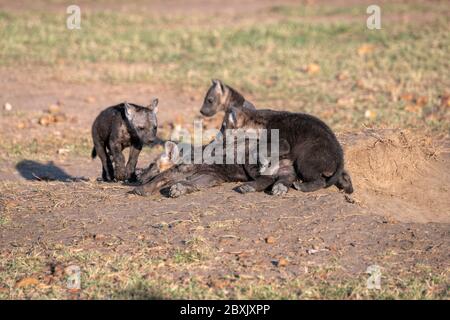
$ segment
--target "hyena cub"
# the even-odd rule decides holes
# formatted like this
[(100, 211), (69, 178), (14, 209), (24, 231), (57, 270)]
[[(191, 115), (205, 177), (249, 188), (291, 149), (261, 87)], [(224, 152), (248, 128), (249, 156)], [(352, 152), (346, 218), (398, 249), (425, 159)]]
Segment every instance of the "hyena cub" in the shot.
[[(94, 146), (92, 153), (92, 158), (99, 156), (102, 163), (102, 177), (103, 181), (126, 180), (132, 181), (137, 179), (135, 171), (138, 158), (143, 146), (151, 143), (156, 139), (157, 129), (157, 111), (158, 99), (154, 99), (150, 105), (146, 107), (125, 102), (108, 108), (102, 111), (95, 120), (92, 127), (92, 135)], [(125, 166), (125, 158), (121, 151), (130, 146), (130, 152), (128, 161)]]
[[(212, 80), (212, 84), (205, 96), (203, 104), (200, 110), (201, 114), (207, 117), (212, 117), (218, 112), (223, 111), (227, 112), (232, 108), (240, 108), (256, 110), (255, 106), (249, 101), (239, 92), (235, 89), (225, 84), (220, 80)], [(269, 170), (269, 163), (260, 162), (256, 165), (246, 164), (244, 168), (251, 180), (247, 183), (237, 188), (237, 191), (244, 193), (252, 191), (263, 191), (278, 181), (283, 177), (296, 177), (292, 164), (289, 160), (281, 160), (275, 171), (271, 165)], [(276, 187), (272, 189), (272, 194), (279, 195), (286, 193), (288, 189), (278, 182)], [(280, 141), (280, 156), (288, 153), (289, 147), (286, 141)], [(221, 133), (225, 135), (226, 125), (226, 121), (222, 121)], [(259, 159), (261, 155), (257, 155), (258, 160), (266, 161), (268, 159)]]
[[(283, 178), (278, 177), (278, 181), (273, 187), (277, 191), (283, 184), (287, 189), (293, 184), (295, 188), (304, 192), (311, 192), (334, 185), (348, 194), (353, 192), (352, 182), (349, 174), (344, 168), (344, 154), (341, 146), (333, 132), (324, 122), (317, 118), (307, 114), (268, 110), (253, 110), (245, 108), (237, 108), (231, 107), (225, 116), (223, 127), (230, 129), (265, 129), (270, 130), (275, 129), (279, 130), (279, 139), (288, 143), (290, 151), (282, 158), (289, 161), (283, 167), (288, 168), (293, 165), (296, 175), (292, 174), (294, 171), (288, 170), (287, 175), (283, 174)], [(250, 185), (248, 189), (244, 187), (243, 191), (254, 191), (254, 186)], [(301, 181), (295, 181), (298, 177)]]
[(255, 106), (251, 102), (247, 100), (236, 90), (229, 86), (225, 84), (220, 80), (213, 79), (211, 87), (208, 90), (204, 99), (204, 102), (200, 110), (201, 114), (207, 117), (212, 117), (218, 112), (223, 111), (227, 111), (231, 106), (238, 107), (242, 107), (251, 109), (255, 109)]
[(180, 162), (182, 157), (180, 156), (180, 152), (177, 144), (171, 141), (166, 141), (164, 145), (164, 152), (159, 155), (154, 162), (153, 162), (145, 169), (141, 173), (138, 178), (139, 182), (142, 184), (148, 183), (150, 181), (159, 174), (171, 168)]

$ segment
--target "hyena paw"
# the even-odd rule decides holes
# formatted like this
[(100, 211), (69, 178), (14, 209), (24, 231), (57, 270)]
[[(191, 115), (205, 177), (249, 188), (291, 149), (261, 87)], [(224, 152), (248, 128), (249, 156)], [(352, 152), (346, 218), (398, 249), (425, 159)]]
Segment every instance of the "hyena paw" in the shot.
[(254, 187), (248, 184), (244, 184), (240, 186), (237, 189), (237, 191), (243, 194), (253, 192), (257, 191), (256, 190)]
[(127, 179), (127, 174), (125, 170), (123, 169), (116, 169), (115, 172), (114, 177), (115, 175), (115, 179), (119, 181), (123, 181)]
[(113, 179), (112, 179), (110, 174), (104, 171), (102, 174), (102, 176), (97, 178), (96, 180), (99, 182), (113, 182)]
[(181, 183), (176, 183), (170, 187), (169, 194), (169, 195), (171, 198), (175, 198), (179, 197), (187, 192), (187, 188)]
[(133, 173), (127, 175), (127, 177), (126, 181), (132, 183), (141, 182), (138, 179), (137, 175), (133, 172)]
[(288, 187), (281, 183), (278, 183), (273, 186), (271, 191), (272, 195), (274, 195), (278, 196), (286, 194), (288, 191)]
[(302, 191), (302, 182), (298, 181), (294, 181), (296, 182), (293, 182), (293, 187), (297, 190)]
[(139, 187), (135, 188), (129, 193), (142, 196), (146, 196), (148, 194), (145, 191), (143, 187)]

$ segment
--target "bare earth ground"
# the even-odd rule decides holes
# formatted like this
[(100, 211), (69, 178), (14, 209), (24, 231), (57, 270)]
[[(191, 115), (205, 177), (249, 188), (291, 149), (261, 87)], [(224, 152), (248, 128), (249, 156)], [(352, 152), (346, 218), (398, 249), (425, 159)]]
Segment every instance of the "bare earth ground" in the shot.
[[(131, 187), (95, 182), (100, 170), (100, 160), (90, 160), (90, 124), (101, 109), (124, 100), (145, 104), (153, 95), (160, 98), (160, 132), (167, 133), (168, 124), (181, 115), (185, 124), (197, 117), (204, 93), (153, 84), (111, 84), (96, 82), (87, 84), (59, 81), (45, 74), (45, 67), (34, 66), (17, 68), (0, 67), (0, 103), (10, 102), (13, 111), (1, 111), (0, 128), (4, 150), (0, 150), (0, 298), (58, 298), (145, 298), (202, 297), (311, 298), (330, 297), (349, 298), (372, 297), (448, 298), (448, 281), (450, 242), (450, 153), (448, 140), (411, 130), (365, 128), (337, 133), (345, 149), (347, 166), (353, 179), (356, 192), (348, 197), (332, 188), (308, 194), (292, 190), (281, 198), (262, 193), (242, 195), (233, 191), (234, 183), (175, 199), (156, 196), (145, 198), (127, 194)], [(82, 291), (68, 292), (60, 269), (72, 264), (81, 266), (83, 274)], [(372, 265), (380, 265), (383, 275), (382, 282), (389, 294), (367, 291), (365, 270)], [(67, 120), (48, 126), (39, 125), (38, 121), (48, 106), (59, 100)], [(139, 167), (147, 165), (158, 151), (147, 150), (140, 159)], [(202, 10), (215, 10), (218, 3), (197, 1)], [(250, 11), (263, 7), (266, 2), (253, 1), (246, 4)], [(20, 9), (21, 1), (0, 3), (8, 9)], [(154, 2), (154, 7), (170, 8), (173, 3)], [(239, 3), (230, 2), (230, 10)], [(396, 296), (396, 290), (405, 294)]]
[[(288, 281), (308, 272), (308, 268), (336, 263), (344, 274), (355, 276), (363, 274), (369, 265), (376, 264), (386, 268), (386, 273), (413, 268), (419, 264), (432, 268), (434, 272), (445, 273), (448, 266), (449, 238), (449, 157), (442, 144), (406, 131), (367, 129), (361, 132), (351, 132), (338, 135), (346, 150), (346, 160), (354, 181), (356, 192), (349, 198), (331, 188), (311, 194), (304, 194), (293, 190), (280, 199), (263, 193), (242, 195), (231, 190), (237, 185), (229, 184), (177, 199), (168, 199), (158, 196), (143, 198), (126, 194), (130, 187), (94, 182), (100, 170), (99, 161), (79, 156), (58, 155), (55, 147), (53, 165), (32, 156), (26, 159), (22, 169), (15, 168), (16, 163), (5, 160), (1, 168), (2, 188), (1, 200), (3, 225), (0, 240), (3, 259), (8, 259), (17, 250), (39, 249), (43, 252), (53, 251), (56, 244), (63, 244), (73, 250), (130, 253), (142, 246), (150, 250), (149, 259), (161, 259), (175, 250), (185, 250), (190, 240), (196, 239), (213, 258), (202, 263), (201, 269), (171, 270), (171, 276), (186, 279), (193, 276), (210, 281), (229, 275), (242, 274), (252, 279), (260, 277), (268, 281), (279, 278)], [(19, 140), (37, 139), (37, 144), (51, 136), (81, 134), (86, 135), (92, 120), (102, 107), (124, 99), (124, 94), (135, 97), (135, 101), (145, 103), (148, 97), (161, 92), (161, 122), (168, 121), (181, 111), (193, 115), (201, 102), (186, 95), (173, 95), (170, 91), (145, 85), (115, 86), (98, 84), (86, 86), (57, 83), (26, 85), (27, 91), (23, 90), (24, 82), (9, 81), (8, 74), (2, 74), (1, 79), (8, 79), (2, 98), (30, 117), (38, 106), (47, 106), (64, 92), (63, 109), (69, 117), (77, 117), (76, 122), (69, 125), (64, 123), (46, 127), (31, 123), (27, 129), (17, 129), (18, 117), (6, 115), (1, 118), (2, 135)], [(63, 180), (73, 177), (89, 177), (89, 182), (36, 181), (35, 177)], [(273, 265), (280, 259), (287, 259), (288, 265), (282, 268)], [(141, 159), (140, 167), (151, 158), (151, 153)], [(266, 237), (273, 237), (276, 243), (266, 244)], [(95, 97), (95, 103), (87, 102), (89, 97)]]

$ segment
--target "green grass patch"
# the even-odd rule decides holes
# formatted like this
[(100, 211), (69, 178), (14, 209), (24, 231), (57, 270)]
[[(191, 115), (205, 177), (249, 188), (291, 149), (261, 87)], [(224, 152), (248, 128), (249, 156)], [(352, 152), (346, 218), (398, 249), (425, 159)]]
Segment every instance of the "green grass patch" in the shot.
[[(424, 12), (434, 15), (432, 19), (385, 19), (382, 30), (368, 30), (365, 25), (366, 14), (361, 5), (339, 7), (323, 6), (276, 7), (268, 10), (279, 14), (279, 19), (243, 24), (205, 26), (205, 21), (198, 17), (149, 17), (145, 14), (97, 13), (82, 14), (82, 30), (67, 30), (65, 23), (66, 15), (0, 13), (0, 65), (21, 64), (72, 67), (84, 70), (96, 66), (104, 66), (91, 72), (64, 74), (65, 78), (86, 82), (96, 79), (108, 82), (141, 82), (164, 83), (174, 87), (205, 90), (210, 78), (220, 78), (243, 91), (261, 106), (309, 112), (321, 116), (338, 129), (372, 124), (405, 127), (424, 127), (444, 131), (449, 130), (447, 110), (438, 110), (440, 96), (450, 87), (449, 77), (444, 72), (450, 69), (449, 55), (450, 49), (449, 17), (445, 13), (443, 1), (435, 4), (409, 3), (394, 3), (383, 6), (383, 14), (419, 14)], [(427, 103), (419, 114), (411, 114), (405, 110), (406, 104), (399, 98), (404, 91), (427, 97)], [(311, 63), (319, 65), (320, 70), (313, 75), (305, 71)], [(306, 17), (335, 17), (315, 22), (301, 18)], [(369, 52), (361, 54), (360, 49), (365, 43), (373, 47)], [(337, 80), (336, 76), (343, 72), (348, 73), (347, 80)], [(351, 103), (337, 104), (341, 98), (350, 99)], [(365, 117), (367, 110), (374, 111), (375, 117)], [(367, 86), (357, 86), (358, 81), (368, 82)], [(361, 17), (361, 19), (347, 19), (346, 15)]]
[[(155, 260), (142, 248), (136, 248), (138, 255), (118, 254), (90, 251), (78, 251), (56, 244), (46, 255), (39, 250), (28, 250), (14, 249), (14, 255), (0, 261), (0, 299), (69, 299), (74, 297), (66, 288), (66, 276), (62, 273), (51, 275), (50, 264), (57, 264), (61, 270), (70, 265), (77, 265), (81, 270), (81, 290), (78, 297), (85, 299), (448, 299), (448, 283), (445, 272), (440, 274), (424, 266), (418, 266), (412, 270), (393, 270), (383, 275), (380, 290), (369, 290), (366, 286), (367, 274), (354, 277), (341, 275), (335, 268), (316, 267), (310, 272), (290, 281), (267, 279), (247, 279), (225, 274), (216, 282), (212, 282), (202, 277), (194, 276), (188, 278), (177, 276), (186, 272), (193, 267), (208, 270), (208, 262), (180, 264), (177, 251), (163, 260)], [(35, 278), (39, 284), (21, 287), (16, 286), (23, 278)], [(169, 269), (172, 272), (162, 272)]]

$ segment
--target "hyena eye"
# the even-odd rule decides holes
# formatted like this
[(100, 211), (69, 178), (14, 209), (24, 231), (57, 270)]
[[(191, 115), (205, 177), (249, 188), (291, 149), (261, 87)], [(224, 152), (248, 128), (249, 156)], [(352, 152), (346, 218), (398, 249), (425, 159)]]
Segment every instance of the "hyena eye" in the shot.
[(145, 130), (145, 127), (143, 126), (139, 126), (138, 129), (142, 131), (143, 130)]
[(210, 97), (206, 100), (210, 103), (212, 103), (214, 100), (214, 98), (212, 97)]

